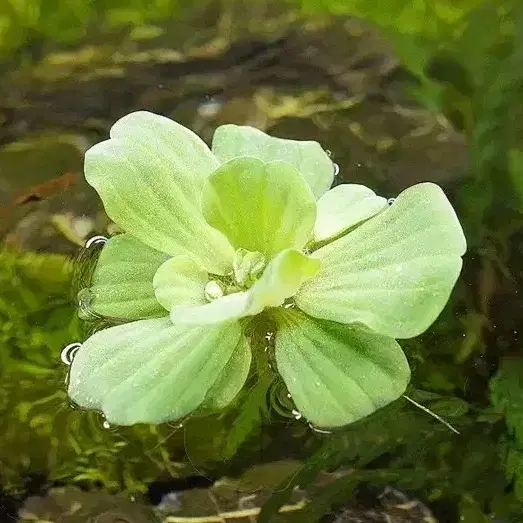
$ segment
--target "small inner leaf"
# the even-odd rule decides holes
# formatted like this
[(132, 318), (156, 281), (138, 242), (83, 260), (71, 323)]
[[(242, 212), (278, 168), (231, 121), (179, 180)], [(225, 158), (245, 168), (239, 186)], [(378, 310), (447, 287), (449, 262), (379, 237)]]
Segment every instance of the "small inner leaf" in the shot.
[(290, 249), (279, 253), (267, 267), (262, 276), (251, 289), (251, 296), (250, 308), (251, 314), (256, 314), (268, 307), (278, 307), (282, 305), (286, 299), (294, 296), (304, 282), (314, 277), (320, 268), (320, 264), (319, 260), (309, 257), (298, 251)]
[(207, 302), (205, 295), (206, 287), (209, 281), (208, 273), (201, 269), (201, 267), (189, 257), (184, 255), (171, 258), (162, 264), (155, 273), (153, 282), (155, 295), (157, 300), (165, 309), (170, 310), (175, 306), (180, 305), (194, 305), (203, 304)]
[(387, 199), (378, 196), (370, 189), (362, 185), (352, 184), (343, 184), (335, 187), (323, 195), (318, 201), (318, 211), (313, 236), (315, 242), (321, 242), (338, 236), (346, 230), (375, 215), (388, 207)]
[(238, 249), (233, 260), (233, 270), (236, 283), (241, 286), (250, 286), (263, 271), (266, 264), (266, 257), (261, 253), (248, 251), (244, 249)]

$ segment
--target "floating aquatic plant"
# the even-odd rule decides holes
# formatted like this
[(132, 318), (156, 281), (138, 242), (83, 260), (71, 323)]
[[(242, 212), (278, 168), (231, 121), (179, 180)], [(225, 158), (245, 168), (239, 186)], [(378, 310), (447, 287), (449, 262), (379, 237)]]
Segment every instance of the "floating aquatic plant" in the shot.
[(274, 354), (277, 369), (302, 415), (317, 426), (334, 427), (354, 422), (401, 396), (411, 377), (407, 360), (396, 339), (415, 337), (430, 327), (445, 305), (461, 269), (466, 242), (456, 214), (440, 187), (426, 182), (405, 190), (391, 203), (362, 185), (342, 184), (330, 190), (334, 173), (332, 161), (317, 142), (278, 139), (250, 127), (226, 125), (217, 128), (211, 150), (197, 135), (174, 121), (146, 112), (135, 112), (120, 119), (111, 129), (110, 139), (92, 147), (85, 155), (86, 180), (97, 190), (109, 215), (126, 233), (112, 237), (104, 246), (93, 275), (89, 306), (96, 314), (127, 321), (99, 331), (87, 339), (75, 357), (70, 370), (69, 395), (78, 405), (102, 411), (110, 424), (156, 423), (178, 419), (203, 406), (217, 410), (231, 403), (241, 389), (250, 371), (252, 352), (263, 348), (251, 346), (245, 331), (249, 324), (268, 316), (275, 325)]

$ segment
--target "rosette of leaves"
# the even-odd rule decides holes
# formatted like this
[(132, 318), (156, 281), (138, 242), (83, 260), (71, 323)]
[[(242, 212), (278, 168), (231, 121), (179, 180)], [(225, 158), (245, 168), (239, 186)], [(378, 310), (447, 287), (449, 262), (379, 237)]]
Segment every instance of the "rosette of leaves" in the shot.
[(191, 131), (170, 119), (145, 112), (135, 112), (120, 119), (111, 129), (110, 139), (92, 147), (85, 155), (86, 180), (97, 190), (109, 215), (126, 233), (111, 238), (104, 246), (92, 277), (90, 309), (97, 314), (119, 319), (125, 323), (101, 330), (87, 339), (73, 361), (70, 373), (69, 396), (82, 407), (101, 410), (111, 424), (157, 423), (178, 419), (201, 407), (219, 409), (229, 404), (242, 388), (250, 369), (253, 351), (264, 349), (250, 344), (245, 332), (250, 323), (269, 316), (276, 327), (274, 349), (275, 364), (301, 414), (317, 426), (334, 427), (352, 423), (400, 397), (410, 378), (408, 362), (395, 339), (416, 337), (431, 325), (445, 305), (461, 269), (466, 242), (454, 210), (440, 188), (428, 182), (404, 190), (392, 204), (362, 185), (344, 184), (329, 190), (333, 180), (333, 163), (317, 142), (277, 139), (251, 127), (227, 125), (217, 128), (211, 149)]

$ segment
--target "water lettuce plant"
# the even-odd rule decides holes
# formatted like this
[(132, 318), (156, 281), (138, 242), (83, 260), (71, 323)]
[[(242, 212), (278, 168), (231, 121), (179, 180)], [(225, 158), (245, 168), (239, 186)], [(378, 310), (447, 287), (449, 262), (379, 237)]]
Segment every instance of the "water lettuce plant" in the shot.
[(330, 189), (334, 175), (332, 161), (317, 142), (279, 139), (247, 126), (223, 125), (216, 130), (211, 149), (192, 131), (167, 118), (146, 112), (134, 112), (118, 120), (111, 129), (110, 139), (93, 146), (85, 155), (85, 174), (88, 182), (97, 190), (110, 217), (126, 232), (108, 239), (97, 263), (89, 291), (91, 311), (125, 322), (99, 331), (87, 339), (71, 364), (68, 395), (80, 406), (102, 411), (110, 424), (156, 423), (178, 419), (202, 406), (215, 410), (230, 404), (242, 388), (249, 372), (253, 351), (264, 349), (251, 344), (245, 330), (250, 323), (268, 316), (275, 325), (274, 356), (277, 372), (281, 375), (297, 408), (307, 420), (320, 427), (342, 426), (362, 418), (401, 396), (411, 378), (408, 363), (396, 339), (415, 337), (430, 327), (445, 305), (461, 269), (466, 242), (454, 210), (439, 186), (427, 182), (406, 189), (391, 203), (362, 185), (343, 184)]

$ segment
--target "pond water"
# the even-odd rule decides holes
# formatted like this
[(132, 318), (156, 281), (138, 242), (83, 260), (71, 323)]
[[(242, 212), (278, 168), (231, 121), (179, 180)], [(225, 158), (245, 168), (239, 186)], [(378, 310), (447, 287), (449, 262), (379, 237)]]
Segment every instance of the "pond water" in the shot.
[[(148, 19), (139, 1), (134, 8), (109, 10), (80, 31), (66, 8), (55, 29), (43, 9), (34, 29), (10, 28), (19, 38), (3, 48), (0, 114), (0, 498), (0, 520), (117, 523), (163, 522), (284, 521), (502, 522), (523, 521), (523, 357), (519, 337), (523, 307), (521, 295), (523, 223), (516, 193), (521, 184), (508, 185), (499, 154), (507, 153), (506, 139), (453, 125), (444, 106), (424, 105), (415, 76), (395, 54), (389, 38), (363, 20), (327, 14), (306, 15), (278, 2), (207, 2), (166, 13), (159, 6)], [(106, 137), (112, 122), (138, 108), (164, 114), (188, 126), (209, 142), (216, 127), (225, 123), (249, 124), (281, 137), (318, 140), (329, 151), (337, 171), (335, 183), (362, 183), (389, 199), (421, 180), (440, 183), (457, 209), (469, 241), (463, 272), (446, 309), (425, 335), (402, 342), (414, 375), (405, 398), (342, 430), (332, 433), (316, 430), (297, 415), (282, 383), (271, 377), (249, 379), (240, 402), (224, 412), (156, 426), (111, 427), (99, 414), (74, 408), (66, 396), (67, 363), (76, 342), (84, 340), (91, 326), (79, 320), (75, 291), (102, 246), (95, 241), (86, 249), (88, 239), (118, 232), (82, 175), (84, 150)], [(498, 116), (513, 111), (512, 107), (480, 107)], [(514, 117), (491, 122), (491, 128), (514, 124)], [(518, 165), (517, 142), (511, 142), (511, 164)]]

